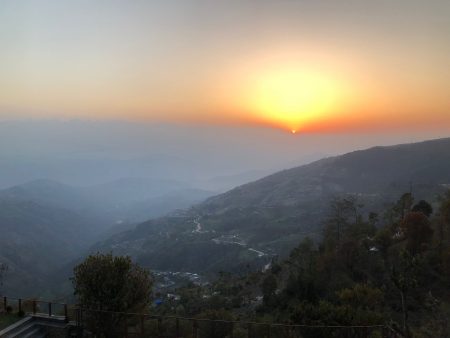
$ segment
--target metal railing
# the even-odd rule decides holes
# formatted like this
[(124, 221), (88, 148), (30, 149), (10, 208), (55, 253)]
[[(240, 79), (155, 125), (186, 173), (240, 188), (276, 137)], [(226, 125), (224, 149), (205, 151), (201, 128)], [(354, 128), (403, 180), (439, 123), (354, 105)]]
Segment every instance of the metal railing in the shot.
[(57, 318), (64, 319), (65, 322), (69, 322), (70, 318), (75, 318), (75, 309), (76, 307), (63, 303), (51, 301), (47, 301), (36, 299), (28, 299), (9, 297), (3, 296), (1, 300), (0, 312), (9, 313), (16, 313), (20, 315), (29, 314), (36, 316), (42, 316), (52, 318)]
[(96, 327), (107, 328), (113, 332), (115, 337), (132, 338), (142, 338), (147, 337), (166, 338), (311, 338), (325, 337), (330, 338), (365, 338), (370, 337), (399, 338), (403, 336), (388, 325), (352, 325), (354, 326), (292, 324), (214, 319), (173, 316), (162, 316), (145, 313), (138, 313), (120, 312), (90, 309), (64, 303), (32, 299), (26, 299), (7, 297), (3, 297), (0, 308), (5, 312), (10, 312), (62, 319), (81, 330), (85, 330), (84, 336), (89, 335), (89, 331)]
[(104, 327), (110, 326), (118, 336), (126, 338), (142, 338), (146, 337), (165, 338), (301, 338), (318, 337), (355, 338), (380, 337), (391, 338), (403, 337), (402, 335), (386, 325), (357, 325), (353, 326), (290, 324), (244, 321), (240, 321), (172, 316), (161, 316), (148, 314), (119, 312), (78, 308), (76, 325), (80, 327), (90, 327), (90, 323), (94, 322)]

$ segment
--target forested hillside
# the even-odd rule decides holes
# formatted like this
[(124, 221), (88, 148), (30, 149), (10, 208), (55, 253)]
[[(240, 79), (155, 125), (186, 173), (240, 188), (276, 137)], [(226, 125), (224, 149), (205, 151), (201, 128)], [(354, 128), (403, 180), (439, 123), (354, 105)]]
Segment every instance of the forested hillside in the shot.
[[(221, 272), (220, 278), (211, 285), (200, 286), (193, 284), (175, 291), (177, 296), (166, 297), (157, 310), (161, 315), (173, 314), (213, 319), (244, 320), (308, 325), (316, 327), (299, 329), (303, 337), (312, 337), (369, 336), (369, 331), (341, 331), (336, 328), (321, 328), (321, 326), (359, 326), (386, 325), (404, 337), (450, 337), (448, 321), (450, 314), (450, 293), (448, 287), (450, 279), (450, 191), (443, 195), (434, 209), (427, 201), (416, 201), (410, 193), (404, 193), (394, 204), (378, 213), (362, 214), (356, 199), (346, 198), (333, 201), (330, 206), (331, 211), (324, 223), (324, 237), (317, 243), (306, 237), (285, 259), (276, 259), (263, 271), (239, 275)], [(382, 331), (372, 330), (370, 337), (381, 336)]]
[(193, 189), (181, 183), (170, 181), (129, 178), (94, 186), (76, 187), (47, 180), (38, 180), (0, 190), (0, 263), (8, 265), (8, 269), (2, 291), (6, 292), (10, 295), (34, 296), (46, 290), (52, 291), (54, 278), (60, 273), (54, 273), (76, 259), (86, 254), (91, 245), (101, 239), (148, 218), (160, 216), (175, 209), (188, 207), (212, 194), (206, 191)]
[(403, 192), (412, 190), (417, 199), (425, 199), (435, 204), (437, 195), (444, 192), (450, 183), (450, 138), (419, 143), (387, 147), (377, 147), (321, 160), (304, 166), (282, 171), (254, 182), (236, 188), (226, 193), (211, 198), (183, 212), (140, 224), (133, 230), (118, 234), (95, 246), (95, 250), (112, 251), (118, 254), (130, 254), (141, 264), (152, 269), (209, 273), (223, 271), (243, 272), (250, 268), (259, 269), (278, 256), (285, 257), (304, 237), (320, 240), (322, 224), (328, 215), (330, 202), (337, 197), (348, 196), (356, 197), (363, 206), (362, 213), (366, 214), (371, 211), (380, 211), (395, 200)]
[(50, 271), (64, 264), (85, 250), (90, 236), (94, 236), (96, 223), (93, 219), (66, 209), (48, 206), (31, 201), (11, 200), (0, 198), (0, 262), (8, 265), (8, 269), (3, 287), (9, 294), (16, 295), (30, 296), (34, 295), (45, 286), (48, 281)]

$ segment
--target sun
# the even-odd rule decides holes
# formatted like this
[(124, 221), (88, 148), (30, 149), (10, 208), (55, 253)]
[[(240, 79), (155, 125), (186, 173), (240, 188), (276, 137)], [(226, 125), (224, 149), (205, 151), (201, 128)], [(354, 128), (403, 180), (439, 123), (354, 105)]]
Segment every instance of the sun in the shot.
[(283, 68), (264, 72), (256, 79), (250, 101), (250, 105), (255, 117), (267, 123), (287, 129), (293, 134), (297, 133), (300, 130), (309, 122), (322, 118), (332, 110), (337, 94), (337, 84), (328, 76), (322, 73), (306, 68)]

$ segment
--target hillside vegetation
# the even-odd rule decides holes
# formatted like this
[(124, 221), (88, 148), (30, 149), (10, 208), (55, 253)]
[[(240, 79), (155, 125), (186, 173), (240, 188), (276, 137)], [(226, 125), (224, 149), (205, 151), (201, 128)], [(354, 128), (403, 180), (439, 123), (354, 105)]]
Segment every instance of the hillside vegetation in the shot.
[(210, 196), (210, 192), (190, 188), (183, 184), (173, 181), (130, 178), (99, 185), (84, 187), (76, 187), (47, 180), (38, 180), (0, 190), (0, 263), (5, 264), (9, 267), (1, 292), (22, 297), (39, 295), (44, 290), (53, 288), (55, 279), (68, 264), (86, 254), (93, 243), (114, 233), (130, 227), (137, 222), (153, 217), (157, 217), (175, 209), (187, 207)]
[[(408, 193), (403, 194), (398, 201), (379, 214), (371, 213), (367, 216), (362, 215), (356, 199), (348, 198), (334, 200), (330, 205), (331, 211), (324, 224), (324, 236), (318, 243), (306, 238), (283, 260), (274, 260), (265, 271), (240, 275), (224, 273), (212, 285), (202, 286), (191, 285), (175, 291), (179, 298), (167, 297), (157, 311), (164, 315), (173, 314), (175, 308), (176, 315), (215, 319), (220, 318), (307, 325), (316, 327), (301, 329), (302, 337), (367, 337), (370, 331), (344, 331), (334, 328), (323, 328), (319, 326), (358, 326), (387, 325), (403, 337), (450, 337), (448, 322), (450, 311), (450, 294), (448, 288), (450, 277), (450, 190), (440, 200), (435, 211), (427, 201), (414, 202), (413, 196)], [(370, 337), (379, 337), (382, 333), (372, 329)]]
[(261, 268), (277, 256), (284, 257), (306, 236), (318, 241), (321, 237), (321, 227), (328, 214), (330, 201), (339, 196), (354, 196), (365, 206), (362, 213), (382, 210), (404, 192), (412, 189), (416, 198), (429, 200), (432, 204), (436, 204), (436, 196), (444, 192), (450, 183), (450, 138), (419, 143), (387, 147), (377, 147), (317, 161), (304, 166), (282, 171), (254, 182), (236, 188), (223, 194), (210, 198), (186, 211), (140, 224), (134, 229), (113, 236), (95, 246), (94, 250), (112, 251), (118, 254), (131, 255), (141, 264), (152, 269), (199, 272), (207, 274), (222, 271), (241, 272)]

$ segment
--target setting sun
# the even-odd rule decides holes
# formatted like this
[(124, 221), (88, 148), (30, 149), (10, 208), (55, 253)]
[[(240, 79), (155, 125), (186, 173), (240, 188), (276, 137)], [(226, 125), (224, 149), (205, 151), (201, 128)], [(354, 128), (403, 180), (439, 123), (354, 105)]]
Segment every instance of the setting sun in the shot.
[(338, 97), (338, 86), (333, 80), (322, 73), (307, 69), (297, 68), (286, 68), (273, 71), (263, 72), (255, 82), (254, 88), (251, 95), (250, 104), (252, 110), (256, 117), (267, 123), (288, 129), (294, 134), (304, 126), (307, 122), (319, 119), (330, 113), (333, 109)]

